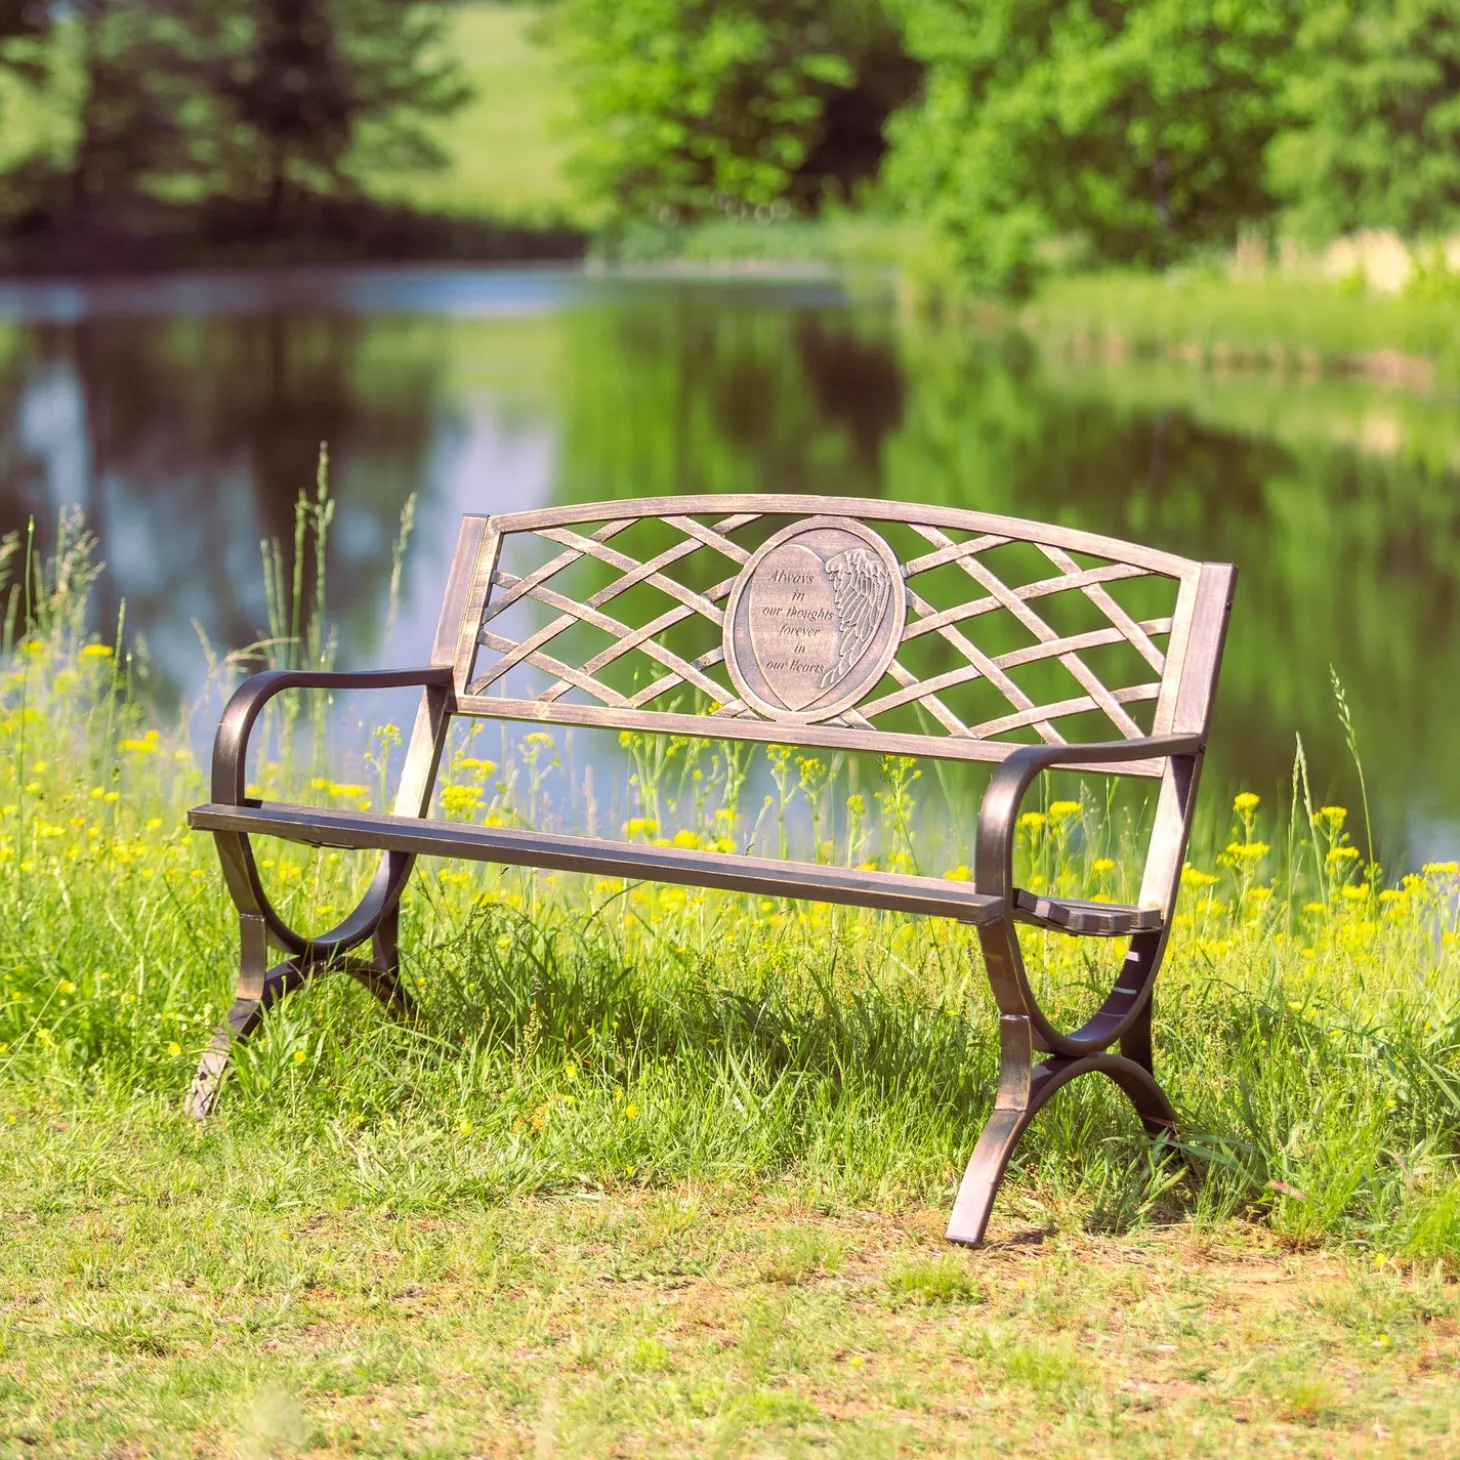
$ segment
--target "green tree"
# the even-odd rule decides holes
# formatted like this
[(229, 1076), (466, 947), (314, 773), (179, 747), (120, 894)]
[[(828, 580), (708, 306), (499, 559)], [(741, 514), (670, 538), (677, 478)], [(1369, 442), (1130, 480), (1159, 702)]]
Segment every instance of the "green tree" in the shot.
[(876, 171), (883, 152), (882, 123), (911, 94), (918, 76), (879, 0), (562, 0), (553, 29), (576, 79), (579, 103), (579, 176), (623, 217), (692, 218), (715, 211), (741, 212), (789, 203), (812, 210), (829, 194), (845, 195)]
[(69, 190), (73, 213), (83, 217), (115, 206), (192, 169), (193, 149), (185, 114), (201, 83), (193, 26), (193, 0), (167, 5), (150, 5), (137, 0), (73, 0), (67, 11), (68, 31), (64, 39), (78, 48), (79, 89), (75, 139), (69, 170)]
[(892, 120), (886, 178), (893, 193), (952, 237), (978, 286), (1020, 292), (1059, 246), (1099, 261), (1159, 265), (1203, 244), (1231, 240), (1240, 222), (1270, 211), (1261, 153), (1281, 124), (1287, 53), (1298, 19), (1298, 0), (902, 0), (906, 45), (929, 68), (921, 99)]
[(1291, 204), (1290, 218), (1302, 233), (1323, 239), (1360, 226), (1391, 227), (1409, 236), (1454, 227), (1460, 219), (1460, 0), (1315, 0), (1297, 35), (1297, 68), (1287, 94), (1296, 122), (1275, 139), (1268, 151), (1273, 185)]
[(421, 123), (461, 106), (471, 94), (444, 42), (442, 15), (436, 7), (390, 0), (213, 0), (209, 44), (213, 92), (225, 106), (218, 157), (230, 193), (261, 198), (267, 222), (278, 225), (291, 191), (332, 192), (350, 188), (350, 166), (396, 169), (438, 166), (446, 160)]

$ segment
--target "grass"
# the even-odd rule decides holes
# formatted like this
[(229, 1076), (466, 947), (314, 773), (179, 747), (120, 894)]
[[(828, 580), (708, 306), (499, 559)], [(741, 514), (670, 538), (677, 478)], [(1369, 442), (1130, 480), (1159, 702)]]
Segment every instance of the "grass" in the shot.
[[(196, 1055), (230, 998), (236, 935), (210, 847), (183, 824), (205, 787), (185, 733), (156, 722), (128, 685), (137, 665), (85, 630), (90, 547), (73, 520), (50, 567), (12, 583), (0, 706), (0, 1186), (0, 1436), (25, 1453), (680, 1453), (1031, 1453), (1056, 1433), (1092, 1453), (1212, 1454), (1248, 1442), (1298, 1453), (1414, 1453), (1455, 1440), (1460, 1098), (1459, 867), (1440, 863), (1389, 883), (1358, 851), (1341, 810), (1295, 804), (1275, 817), (1252, 795), (1211, 819), (1212, 850), (1195, 854), (1157, 1006), (1158, 1062), (1178, 1109), (1189, 1167), (1161, 1157), (1105, 1083), (1081, 1080), (1060, 1095), (1026, 1136), (984, 1253), (949, 1252), (938, 1235), (963, 1161), (992, 1098), (996, 1024), (969, 933), (946, 924), (671, 889), (437, 863), (418, 872), (403, 909), (406, 976), (419, 1012), (394, 1023), (347, 981), (329, 977), (283, 1002), (237, 1059), (213, 1123), (200, 1131), (178, 1113)], [(929, 805), (898, 760), (859, 806), (829, 766), (772, 751), (769, 805), (752, 805), (735, 751), (629, 738), (625, 835), (734, 849), (813, 834), (820, 855), (904, 867)], [(538, 732), (498, 749), (468, 731), (447, 757), (439, 815), (508, 822), (539, 818), (554, 785), (581, 786), (567, 747)], [(1132, 831), (1076, 786), (1020, 823), (1024, 884), (1121, 897)], [(353, 768), (312, 756), (306, 708), (284, 703), (256, 772), (261, 791), (381, 805), (396, 751), (387, 727)], [(340, 917), (370, 873), (344, 856), (266, 845), (260, 863), (292, 921), (314, 927)], [(1026, 946), (1048, 1008), (1073, 1021), (1112, 977), (1114, 952), (1039, 933)], [(270, 553), (276, 656), (328, 658), (321, 603), (300, 614), (303, 581)], [(964, 877), (952, 845), (929, 840), (923, 862)], [(301, 508), (301, 547), (330, 520), (317, 502)]]
[[(736, 1195), (706, 1189), (537, 1196), (428, 1214), (361, 1202), (347, 1185), (348, 1162), (282, 1137), (272, 1148), (190, 1139), (167, 1110), (152, 1108), (115, 1127), (79, 1120), (0, 1135), (7, 1170), (24, 1163), (27, 1212), (11, 1221), (0, 1252), (0, 1433), (18, 1454), (203, 1455), (837, 1454), (842, 1456), (1048, 1454), (1050, 1445), (1097, 1456), (1218, 1455), (1255, 1448), (1295, 1455), (1453, 1453), (1459, 1393), (1456, 1289), (1434, 1278), (1290, 1250), (1250, 1227), (1209, 1234), (1150, 1231), (1118, 1240), (1071, 1233), (968, 1255), (941, 1251), (941, 1213), (912, 1207), (894, 1214), (805, 1201), (779, 1185)], [(837, 1264), (785, 1282), (766, 1255), (833, 1241), (842, 1254)], [(78, 1163), (93, 1171), (91, 1190), (78, 1189)]]
[(1113, 271), (1101, 274), (1060, 276), (1049, 279), (1018, 318), (1035, 332), (1067, 342), (1083, 341), (1118, 354), (1178, 354), (1216, 367), (1260, 363), (1298, 374), (1349, 373), (1388, 383), (1425, 387), (1460, 381), (1460, 288), (1446, 275), (1447, 288), (1432, 285), (1386, 296), (1341, 284), (1281, 277), (1276, 271), (1253, 278), (1232, 278), (1220, 272), (1189, 271), (1158, 275)]

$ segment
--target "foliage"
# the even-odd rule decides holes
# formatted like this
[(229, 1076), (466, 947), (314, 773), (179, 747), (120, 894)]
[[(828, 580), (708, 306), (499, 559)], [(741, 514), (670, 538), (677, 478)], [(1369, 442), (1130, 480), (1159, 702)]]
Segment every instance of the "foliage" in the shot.
[[(258, 205), (268, 226), (277, 225), (290, 191), (336, 192), (352, 188), (345, 160), (380, 171), (427, 168), (443, 161), (441, 151), (420, 124), (462, 105), (467, 94), (445, 42), (445, 23), (434, 7), (381, 0), (189, 0), (161, 6), (142, 0), (79, 0), (59, 14), (41, 51), (31, 42), (31, 72), (43, 67), (55, 113), (46, 145), (66, 183), (63, 197), (50, 196), (51, 211), (66, 217), (102, 209), (113, 214), (137, 200), (222, 197)], [(71, 136), (70, 146), (56, 146), (56, 134)]]
[(929, 67), (922, 98), (891, 122), (887, 184), (909, 209), (933, 219), (954, 238), (976, 286), (1019, 293), (1027, 289), (1056, 239), (1066, 256), (1157, 265), (1203, 244), (1231, 241), (1241, 221), (1267, 211), (1261, 152), (1280, 124), (1282, 68), (1294, 21), (1294, 4), (1249, 0), (1138, 0), (1112, 5), (1043, 0), (922, 0), (902, 6), (908, 50)]
[(1291, 219), (1307, 234), (1324, 239), (1358, 227), (1390, 227), (1410, 236), (1428, 234), (1460, 223), (1460, 0), (1312, 0), (1297, 35), (1288, 99), (1295, 120), (1272, 145), (1270, 156), (1274, 187), (1291, 203)]
[(419, 122), (459, 108), (469, 98), (454, 58), (444, 49), (445, 25), (437, 10), (385, 0), (253, 0), (242, 6), (231, 0), (222, 9), (210, 59), (214, 94), (228, 103), (236, 127), (228, 191), (235, 196), (265, 191), (269, 221), (277, 223), (290, 184), (316, 191), (337, 191), (345, 180), (343, 164), (362, 139), (362, 124), (373, 123), (366, 152), (355, 159), (360, 167), (385, 172), (425, 169), (441, 165), (446, 158)]
[(565, 51), (579, 94), (577, 169), (589, 190), (611, 201), (621, 216), (669, 220), (769, 208), (815, 208), (827, 196), (843, 197), (876, 171), (882, 152), (881, 123), (908, 95), (917, 76), (878, 0), (629, 0), (567, 0), (556, 13), (554, 31)]

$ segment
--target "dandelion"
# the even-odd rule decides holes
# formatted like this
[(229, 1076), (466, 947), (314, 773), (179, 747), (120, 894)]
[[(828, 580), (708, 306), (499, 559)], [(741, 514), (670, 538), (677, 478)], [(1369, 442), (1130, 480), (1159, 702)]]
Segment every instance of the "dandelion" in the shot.
[(1240, 813), (1246, 813), (1255, 809), (1260, 803), (1260, 795), (1245, 791), (1240, 793), (1234, 798), (1233, 809)]
[(177, 1041), (171, 1041), (167, 1046), (167, 1054), (169, 1058), (178, 1058), (182, 1053), (182, 1047)]
[(296, 1051), (293, 1057), (294, 1063), (299, 1064), (305, 1063), (308, 1057), (307, 1052), (302, 1049)]
[(636, 1119), (639, 1112), (639, 1108), (637, 1104), (633, 1102), (629, 1102), (624, 1108), (623, 1114), (626, 1119), (631, 1120)]

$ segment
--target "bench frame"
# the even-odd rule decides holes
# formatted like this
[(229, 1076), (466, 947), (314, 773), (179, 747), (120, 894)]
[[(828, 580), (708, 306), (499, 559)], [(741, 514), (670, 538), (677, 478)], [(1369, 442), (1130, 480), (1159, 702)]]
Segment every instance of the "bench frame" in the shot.
[[(188, 813), (190, 826), (212, 832), (240, 922), (240, 974), (233, 1004), (200, 1061), (188, 1102), (195, 1119), (209, 1115), (234, 1042), (248, 1038), (275, 1001), (322, 970), (348, 972), (399, 1015), (413, 1007), (399, 976), (399, 906), (417, 856), (425, 854), (671, 882), (950, 917), (976, 928), (1000, 1018), (1000, 1073), (995, 1103), (961, 1182), (946, 1234), (954, 1243), (980, 1244), (1007, 1163), (1024, 1129), (1056, 1090), (1086, 1072), (1102, 1072), (1124, 1090), (1152, 1138), (1174, 1131), (1175, 1113), (1154, 1075), (1151, 996), (1171, 928), (1235, 579), (1233, 566), (1191, 561), (1093, 534), (955, 509), (803, 496), (710, 496), (616, 502), (463, 519), (428, 666), (404, 671), (264, 671), (241, 684), (224, 711), (215, 739), (210, 803)], [(460, 714), (998, 763), (978, 815), (973, 883), (433, 821), (428, 818), (450, 719)], [(735, 699), (707, 672), (727, 657), (721, 648), (688, 660), (646, 644), (665, 676), (630, 700), (543, 647), (566, 626), (582, 621), (615, 634), (617, 646), (590, 663), (607, 662), (647, 642), (602, 611), (615, 594), (646, 580), (679, 600), (666, 621), (700, 615), (723, 629), (730, 656), (750, 657), (744, 630), (729, 621), (759, 558), (733, 543), (734, 531), (766, 515), (866, 538), (879, 521), (910, 525), (933, 551), (902, 566), (907, 623), (897, 616), (895, 649), (915, 634), (937, 631), (968, 660), (960, 670), (924, 684), (893, 661), (901, 691), (885, 698), (929, 707), (946, 735), (883, 731), (861, 712), (877, 710), (865, 697), (828, 721)], [(392, 816), (262, 802), (246, 795), (249, 733), (270, 699), (285, 691), (404, 688), (423, 690)], [(1040, 773), (1054, 768), (1159, 778), (1155, 818), (1136, 907), (1043, 898), (1014, 885), (1013, 857), (1021, 800)], [(383, 851), (378, 871), (361, 903), (333, 929), (310, 937), (290, 927), (267, 896), (249, 838), (258, 833), (323, 846)], [(1042, 1011), (1031, 987), (1017, 935), (1019, 923), (1087, 936), (1130, 936), (1125, 962), (1100, 1009), (1078, 1029), (1062, 1032)], [(984, 610), (1010, 610), (1042, 641), (1023, 657), (1057, 657), (1090, 692), (1081, 700), (1035, 707), (958, 627)], [(1031, 726), (1047, 743), (1023, 745), (993, 738), (1011, 728), (1005, 721), (969, 728), (944, 703), (948, 685), (982, 678), (998, 682), (1015, 707), (1014, 728)], [(1160, 673), (1159, 684), (1111, 694), (1078, 657), (1083, 645), (1129, 641)], [(1179, 597), (1171, 619), (1137, 626), (1100, 586), (1115, 577), (1145, 575), (1176, 579)], [(1115, 628), (1063, 640), (1028, 608), (1042, 593), (1078, 591), (1105, 613)], [(1059, 570), (1048, 582), (1011, 590), (981, 565), (981, 553), (1009, 541), (1034, 544)], [(906, 580), (947, 562), (957, 564), (990, 597), (940, 614)], [(679, 528), (686, 542), (641, 564), (611, 547), (614, 535), (650, 515)], [(702, 548), (723, 553), (741, 571), (703, 594), (671, 580), (670, 565)], [(576, 602), (548, 581), (585, 556), (619, 571), (618, 584)], [(548, 539), (565, 550), (532, 573), (516, 577), (501, 566), (502, 541), (516, 532)], [(1071, 707), (1104, 710), (1122, 738), (1086, 744), (1066, 744), (1054, 724)], [(531, 598), (559, 616), (521, 641), (501, 634), (498, 605)], [(684, 684), (727, 696), (706, 715), (643, 707)], [(557, 681), (534, 697), (506, 695), (501, 665), (535, 665)], [(1142, 733), (1122, 707), (1121, 696), (1157, 700), (1152, 733)], [(481, 649), (497, 654), (496, 667), (473, 679)], [(1111, 569), (1081, 568), (1072, 552), (1109, 560)], [(600, 704), (572, 703), (563, 697), (568, 688), (586, 689)], [(1164, 657), (1147, 632), (1169, 635)], [(271, 967), (270, 945), (287, 955)]]

